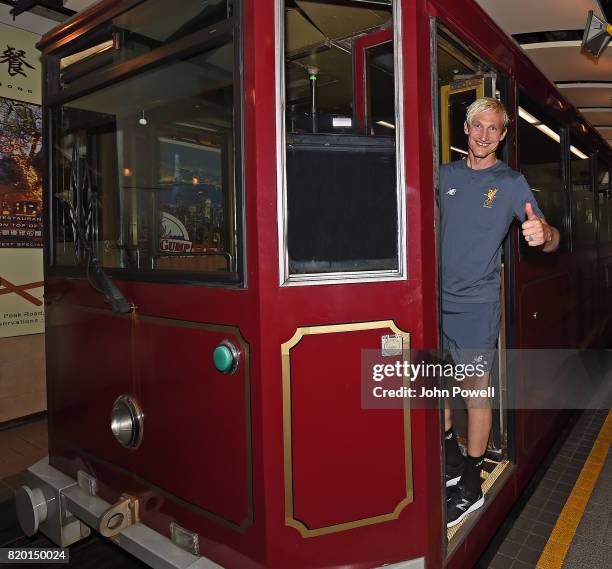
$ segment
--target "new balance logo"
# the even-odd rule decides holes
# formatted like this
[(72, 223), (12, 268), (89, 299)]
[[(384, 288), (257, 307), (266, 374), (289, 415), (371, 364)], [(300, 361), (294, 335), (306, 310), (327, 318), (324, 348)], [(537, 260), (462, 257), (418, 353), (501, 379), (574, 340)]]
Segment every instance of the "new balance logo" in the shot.
[(467, 507), (471, 504), (470, 503), (468, 500), (464, 499), (463, 498), (461, 503), (457, 505), (457, 509), (460, 509), (461, 511), (465, 511), (466, 507)]
[(456, 188), (450, 188), (447, 192), (446, 191), (447, 195), (454, 196), (456, 193)]

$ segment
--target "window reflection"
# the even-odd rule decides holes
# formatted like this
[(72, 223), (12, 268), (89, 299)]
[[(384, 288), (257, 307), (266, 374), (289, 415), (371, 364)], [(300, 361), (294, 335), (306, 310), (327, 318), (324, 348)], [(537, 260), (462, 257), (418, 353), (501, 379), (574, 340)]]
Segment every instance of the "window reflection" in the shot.
[(573, 243), (576, 248), (595, 244), (595, 207), (591, 176), (591, 161), (585, 149), (572, 137), (570, 149), (570, 167), (573, 199), (574, 205), (573, 232)]
[(563, 185), (559, 127), (551, 121), (545, 121), (541, 119), (538, 110), (533, 107), (527, 97), (521, 94), (519, 111), (518, 132), (519, 159), (520, 169), (531, 186), (535, 197), (548, 222), (553, 226), (563, 231), (566, 208), (566, 198)]
[(54, 164), (55, 170), (55, 192), (66, 193), (76, 210), (78, 219), (71, 219), (67, 208), (57, 200), (55, 204), (55, 264), (74, 265), (82, 261), (82, 254), (74, 241), (75, 224), (81, 224), (103, 266), (141, 271), (172, 270), (236, 274), (237, 262), (234, 115), (234, 43), (227, 43), (199, 55), (169, 64), (70, 102), (55, 111), (56, 135)]
[(69, 51), (64, 53), (60, 61), (60, 75), (61, 83), (64, 87), (90, 73), (111, 65), (124, 62), (154, 50), (231, 17), (233, 4), (232, 0), (181, 0), (180, 7), (169, 8), (167, 0), (147, 0), (122, 13), (88, 34), (83, 38), (71, 43)]

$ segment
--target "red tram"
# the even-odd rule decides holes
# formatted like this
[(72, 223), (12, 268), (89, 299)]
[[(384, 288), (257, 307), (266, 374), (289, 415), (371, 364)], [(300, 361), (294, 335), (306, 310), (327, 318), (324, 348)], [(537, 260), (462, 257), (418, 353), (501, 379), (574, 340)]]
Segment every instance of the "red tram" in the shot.
[[(500, 348), (584, 348), (605, 340), (610, 328), (612, 247), (611, 150), (472, 0), (184, 0), (104, 0), (45, 35), (39, 45), (44, 57), (47, 174), (45, 183), (47, 360), (50, 457), (29, 469), (30, 482), (18, 496), (20, 521), (29, 534), (39, 530), (65, 546), (96, 530), (154, 567), (302, 568), (329, 567), (467, 568), (474, 563), (545, 454), (565, 416), (563, 412), (498, 408), (491, 444), (486, 506), (451, 534), (445, 528), (440, 409), (366, 409), (361, 404), (361, 357), (364, 349), (380, 350), (387, 337), (399, 341), (403, 351), (438, 348), (439, 326), (436, 185), (437, 167), (466, 152), (462, 127), (466, 105), (478, 95), (498, 96), (513, 116), (503, 158), (526, 174), (549, 221), (562, 231), (562, 250), (548, 256), (528, 254), (513, 227), (504, 248), (504, 312)], [(496, 382), (518, 401), (529, 396), (527, 378), (508, 369), (501, 357)]]

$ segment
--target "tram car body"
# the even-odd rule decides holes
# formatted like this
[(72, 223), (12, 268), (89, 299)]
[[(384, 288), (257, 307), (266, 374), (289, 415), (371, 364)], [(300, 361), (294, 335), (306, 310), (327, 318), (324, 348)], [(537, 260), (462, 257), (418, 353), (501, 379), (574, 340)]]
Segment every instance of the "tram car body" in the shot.
[[(504, 248), (504, 319), (499, 348), (579, 348), (605, 341), (610, 326), (612, 243), (608, 146), (473, 1), (442, 0), (367, 2), (303, 0), (168, 1), (103, 0), (42, 37), (47, 174), (45, 184), (46, 267), (45, 290), (49, 436), (49, 458), (29, 469), (29, 488), (20, 496), (22, 523), (66, 546), (95, 529), (154, 567), (301, 568), (468, 567), (476, 560), (549, 449), (568, 414), (560, 410), (521, 410), (520, 401), (530, 397), (528, 376), (500, 365), (499, 381), (518, 403), (497, 410), (490, 451), (495, 469), (484, 507), (450, 537), (445, 530), (441, 407), (366, 408), (361, 399), (364, 350), (380, 351), (390, 337), (409, 358), (440, 345), (436, 186), (438, 164), (456, 158), (465, 144), (461, 130), (466, 104), (480, 94), (502, 97), (512, 118), (502, 157), (527, 175), (549, 220), (562, 232), (562, 248), (552, 255), (533, 254), (520, 244), (518, 225), (512, 228)], [(535, 125), (547, 124), (557, 135), (551, 138)]]

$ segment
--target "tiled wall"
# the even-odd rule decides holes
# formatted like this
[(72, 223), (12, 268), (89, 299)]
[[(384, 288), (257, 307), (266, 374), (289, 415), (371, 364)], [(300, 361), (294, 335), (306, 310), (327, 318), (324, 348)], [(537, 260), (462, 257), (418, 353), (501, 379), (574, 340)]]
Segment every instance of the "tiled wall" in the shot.
[(45, 359), (44, 334), (34, 334), (0, 339), (0, 423), (46, 410)]

